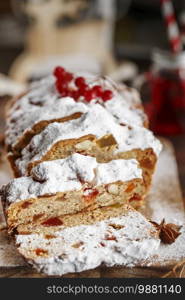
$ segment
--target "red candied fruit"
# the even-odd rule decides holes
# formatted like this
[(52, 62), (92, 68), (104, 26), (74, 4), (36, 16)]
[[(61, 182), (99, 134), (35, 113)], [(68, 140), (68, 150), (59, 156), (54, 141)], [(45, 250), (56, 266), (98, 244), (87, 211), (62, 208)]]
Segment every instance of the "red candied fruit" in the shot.
[(41, 248), (37, 248), (36, 250), (35, 248), (35, 252), (37, 256), (42, 256), (48, 254), (48, 251)]
[(99, 191), (95, 189), (87, 188), (86, 189), (85, 187), (84, 192), (90, 192), (86, 195), (83, 195), (83, 197), (86, 202), (90, 202), (94, 200), (99, 193)]
[(43, 222), (42, 223), (43, 226), (49, 226), (47, 227), (52, 226), (58, 226), (63, 225), (63, 223), (59, 218), (55, 217), (51, 218), (50, 218), (46, 220)]
[(116, 241), (116, 237), (112, 235), (106, 235), (105, 238), (105, 240), (111, 240), (109, 241), (113, 240), (111, 241)]
[(31, 204), (32, 206), (32, 202), (28, 201), (25, 201), (21, 206), (21, 208), (25, 209), (29, 207)]
[(140, 195), (136, 194), (134, 194), (129, 200), (129, 202), (136, 201), (141, 201), (142, 199)]

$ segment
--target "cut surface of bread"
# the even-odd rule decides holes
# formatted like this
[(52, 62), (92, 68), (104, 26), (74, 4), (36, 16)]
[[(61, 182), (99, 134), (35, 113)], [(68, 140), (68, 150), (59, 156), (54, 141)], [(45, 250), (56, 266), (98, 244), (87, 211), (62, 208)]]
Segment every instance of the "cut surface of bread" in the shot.
[(23, 234), (39, 233), (52, 234), (58, 230), (63, 229), (69, 227), (84, 225), (92, 225), (97, 222), (98, 222), (112, 218), (119, 217), (125, 214), (129, 208), (128, 204), (118, 204), (120, 203), (109, 206), (107, 206), (95, 209), (87, 208), (80, 212), (73, 214), (64, 215), (55, 217), (51, 217), (43, 219), (38, 219), (33, 222), (28, 223), (25, 219), (25, 224), (18, 225), (16, 228), (11, 228), (9, 225), (9, 233), (18, 234)]
[(47, 218), (55, 218), (59, 216), (76, 213), (85, 209), (92, 210), (101, 207), (117, 204), (121, 204), (129, 203), (136, 208), (140, 207), (143, 202), (143, 198), (146, 192), (142, 176), (142, 170), (139, 168), (138, 163), (135, 159), (127, 160), (120, 159), (111, 161), (107, 163), (97, 163), (95, 158), (78, 154), (74, 154), (66, 159), (44, 162), (33, 168), (30, 177), (23, 177), (15, 179), (6, 186), (3, 187), (1, 192), (3, 201), (6, 202), (7, 212), (7, 221), (10, 228), (15, 228), (20, 224), (36, 222), (38, 219), (40, 223)]
[(101, 221), (94, 222), (92, 225), (83, 225), (70, 227), (56, 231), (52, 234), (48, 234), (43, 232), (31, 234), (18, 234), (16, 237), (16, 243), (19, 251), (27, 261), (39, 271), (49, 275), (59, 276), (73, 272), (79, 272), (95, 268), (103, 264), (105, 266), (123, 266), (132, 267), (145, 261), (156, 255), (160, 242), (156, 228), (139, 213), (128, 207), (125, 207), (125, 211), (121, 217), (114, 217)]

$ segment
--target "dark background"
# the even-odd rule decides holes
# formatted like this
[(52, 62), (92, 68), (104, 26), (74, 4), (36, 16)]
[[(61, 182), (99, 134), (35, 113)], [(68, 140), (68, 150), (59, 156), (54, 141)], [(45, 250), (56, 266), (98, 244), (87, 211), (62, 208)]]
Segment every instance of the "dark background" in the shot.
[[(166, 30), (161, 13), (159, 0), (115, 0), (117, 11), (116, 23), (114, 36), (115, 42), (115, 54), (118, 59), (130, 59), (136, 62), (141, 70), (146, 69), (150, 63), (150, 55), (153, 47), (158, 47), (168, 49), (169, 45), (167, 39)], [(15, 58), (24, 48), (24, 41), (26, 29), (28, 25), (28, 21), (25, 17), (15, 10), (13, 11), (11, 4), (11, 0), (0, 0), (0, 73), (7, 73), (11, 64)], [(185, 8), (185, 0), (173, 0), (177, 17)]]

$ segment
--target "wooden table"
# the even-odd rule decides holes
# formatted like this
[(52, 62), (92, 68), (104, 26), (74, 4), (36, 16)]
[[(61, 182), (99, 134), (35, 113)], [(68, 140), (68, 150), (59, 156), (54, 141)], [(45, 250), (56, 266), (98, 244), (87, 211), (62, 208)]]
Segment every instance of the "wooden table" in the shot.
[(181, 135), (173, 137), (167, 137), (170, 139), (174, 146), (176, 157), (179, 173), (179, 177), (181, 185), (182, 192), (185, 199), (185, 134), (183, 135)]

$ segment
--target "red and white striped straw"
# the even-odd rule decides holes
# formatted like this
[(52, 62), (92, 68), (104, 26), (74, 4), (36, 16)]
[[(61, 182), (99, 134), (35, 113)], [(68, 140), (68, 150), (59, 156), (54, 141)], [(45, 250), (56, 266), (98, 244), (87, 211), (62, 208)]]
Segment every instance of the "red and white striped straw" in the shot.
[(162, 11), (166, 24), (168, 34), (169, 42), (170, 40), (171, 49), (173, 53), (179, 53), (182, 49), (182, 44), (179, 30), (177, 24), (174, 11), (173, 5), (171, 0), (159, 0), (161, 1), (161, 5)]

